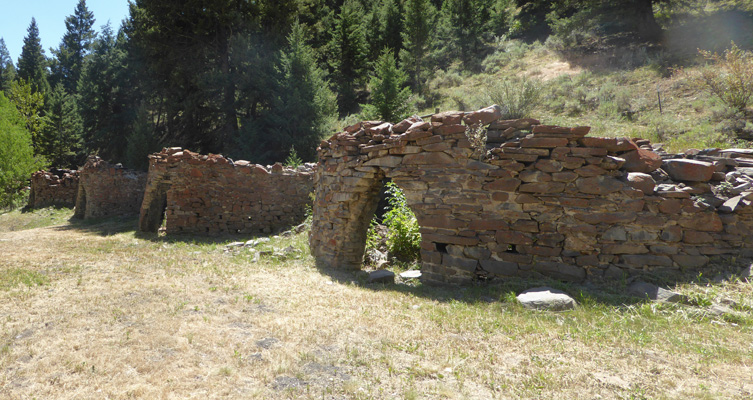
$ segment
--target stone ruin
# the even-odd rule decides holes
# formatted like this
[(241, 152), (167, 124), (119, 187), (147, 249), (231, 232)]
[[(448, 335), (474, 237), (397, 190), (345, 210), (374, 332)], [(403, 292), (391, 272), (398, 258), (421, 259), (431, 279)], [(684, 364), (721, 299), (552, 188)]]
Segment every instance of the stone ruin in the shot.
[(94, 155), (88, 157), (85, 165), (79, 169), (79, 182), (74, 217), (84, 219), (137, 214), (142, 201), (146, 182), (146, 173), (123, 168), (120, 164), (113, 165)]
[(48, 171), (42, 170), (35, 172), (31, 175), (31, 182), (28, 203), (27, 207), (31, 209), (48, 207), (52, 206), (73, 208), (76, 203), (76, 198), (78, 190), (79, 176), (78, 171), (74, 170), (60, 169), (51, 169)]
[(311, 251), (319, 266), (360, 270), (367, 232), (384, 178), (391, 179), (401, 188), (420, 225), (422, 280), (431, 283), (461, 283), (497, 277), (528, 277), (543, 276), (573, 281), (595, 278), (615, 279), (651, 271), (701, 270), (742, 257), (753, 257), (753, 151), (740, 149), (692, 151), (682, 154), (664, 154), (642, 139), (586, 137), (590, 127), (571, 128), (545, 125), (534, 119), (502, 120), (500, 107), (494, 106), (474, 112), (448, 112), (432, 115), (429, 122), (413, 117), (396, 124), (366, 121), (349, 127), (320, 144), (312, 227), (309, 238)]
[(297, 225), (305, 220), (307, 207), (311, 204), (310, 195), (313, 191), (313, 177), (315, 164), (308, 164), (295, 168), (284, 167), (280, 164), (266, 167), (245, 161), (233, 161), (220, 155), (203, 155), (179, 148), (168, 148), (150, 156), (148, 180), (140, 215), (139, 227), (142, 232), (157, 232), (164, 220), (166, 234), (183, 233), (210, 235), (245, 233), (270, 233)]

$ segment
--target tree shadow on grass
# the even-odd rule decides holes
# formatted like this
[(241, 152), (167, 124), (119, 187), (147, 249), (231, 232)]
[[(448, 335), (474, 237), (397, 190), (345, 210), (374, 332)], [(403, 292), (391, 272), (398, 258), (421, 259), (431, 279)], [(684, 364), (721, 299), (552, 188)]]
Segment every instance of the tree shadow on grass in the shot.
[(220, 244), (235, 241), (244, 241), (261, 236), (248, 234), (209, 236), (200, 236), (192, 234), (183, 234), (161, 235), (157, 233), (145, 232), (138, 231), (138, 226), (139, 216), (127, 215), (125, 216), (118, 216), (88, 219), (70, 218), (68, 224), (55, 227), (53, 228), (60, 231), (76, 231), (90, 233), (102, 236), (109, 236), (126, 233), (133, 233), (136, 238), (153, 242), (164, 243), (213, 244)]
[(613, 281), (597, 281), (567, 282), (541, 276), (526, 278), (497, 278), (485, 281), (479, 281), (464, 285), (435, 285), (422, 283), (417, 280), (412, 280), (388, 284), (368, 282), (368, 274), (363, 271), (349, 271), (335, 270), (324, 267), (317, 267), (321, 273), (342, 284), (354, 284), (369, 290), (378, 291), (388, 291), (445, 302), (457, 301), (474, 304), (501, 302), (505, 303), (514, 302), (517, 295), (526, 290), (544, 286), (561, 290), (571, 296), (581, 305), (600, 305), (615, 308), (623, 308), (650, 302), (649, 299), (628, 295), (628, 287), (631, 283), (639, 281), (651, 283), (664, 288), (672, 288), (675, 284), (682, 283), (713, 284), (721, 279), (728, 280), (737, 278), (740, 271), (734, 267), (720, 268), (715, 279), (703, 276), (696, 271), (690, 271), (670, 273), (663, 272), (651, 273), (646, 272), (636, 276)]
[(108, 236), (135, 231), (137, 227), (138, 216), (126, 215), (128, 216), (118, 216), (87, 219), (81, 219), (74, 217), (68, 218), (68, 224), (53, 227), (53, 229), (60, 231), (77, 231), (96, 234), (102, 236)]

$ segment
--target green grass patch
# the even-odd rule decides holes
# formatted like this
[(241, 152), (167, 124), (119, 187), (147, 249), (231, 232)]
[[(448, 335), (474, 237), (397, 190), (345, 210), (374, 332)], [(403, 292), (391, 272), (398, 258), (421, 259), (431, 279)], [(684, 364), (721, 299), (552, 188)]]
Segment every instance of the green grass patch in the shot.
[(73, 209), (65, 208), (48, 207), (34, 210), (26, 211), (19, 209), (0, 214), (0, 232), (18, 231), (38, 228), (66, 224), (73, 214)]
[(0, 271), (0, 290), (9, 290), (21, 285), (29, 287), (40, 286), (47, 284), (49, 280), (46, 276), (35, 271), (17, 268), (13, 268), (5, 271)]

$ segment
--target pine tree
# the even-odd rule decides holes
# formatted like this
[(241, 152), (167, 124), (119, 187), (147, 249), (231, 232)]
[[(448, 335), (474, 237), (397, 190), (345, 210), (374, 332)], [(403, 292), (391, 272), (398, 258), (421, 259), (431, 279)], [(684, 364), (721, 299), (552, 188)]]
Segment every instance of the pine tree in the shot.
[(66, 92), (62, 83), (58, 83), (48, 97), (46, 114), (49, 121), (44, 130), (42, 147), (44, 155), (53, 166), (68, 168), (74, 167), (83, 160), (81, 137), (81, 122), (74, 97)]
[(125, 164), (130, 168), (146, 171), (148, 168), (148, 155), (158, 150), (159, 145), (153, 130), (153, 125), (149, 120), (149, 112), (143, 105), (137, 108), (136, 119), (133, 125), (132, 131), (127, 137), (127, 142), (125, 154)]
[(392, 53), (389, 49), (385, 48), (382, 54), (376, 62), (374, 75), (371, 79), (369, 85), (371, 92), (371, 104), (362, 105), (364, 116), (369, 119), (379, 119), (384, 121), (397, 122), (407, 116), (408, 102), (411, 94), (409, 88), (405, 87), (407, 76), (402, 70), (396, 66), (396, 62)]
[(128, 64), (127, 44), (125, 35), (122, 31), (116, 37), (108, 23), (101, 28), (101, 33), (95, 41), (92, 54), (85, 64), (79, 84), (79, 110), (82, 120), (82, 135), (86, 152), (96, 152), (106, 159), (122, 161), (126, 158), (127, 138), (136, 117), (137, 105), (142, 100), (139, 91), (146, 79), (134, 75), (142, 69)]
[(383, 46), (391, 50), (393, 54), (397, 55), (403, 47), (403, 39), (402, 35), (403, 27), (403, 12), (400, 0), (385, 0), (382, 6), (381, 16), (381, 24), (380, 28)]
[(481, 47), (484, 34), (484, 28), (489, 18), (489, 10), (484, 0), (445, 0), (441, 10), (443, 27), (449, 35), (445, 43), (447, 51), (450, 57), (461, 60), (466, 68), (470, 67)]
[(13, 104), (0, 91), (0, 208), (12, 208), (17, 204), (21, 196), (21, 189), (25, 186), (31, 173), (43, 167), (41, 159), (34, 157), (30, 134), (25, 128), (25, 121)]
[(41, 45), (38, 28), (35, 20), (33, 17), (29, 26), (18, 62), (17, 76), (30, 85), (33, 91), (47, 94), (50, 90), (47, 75), (47, 64), (43, 49)]
[(298, 155), (305, 161), (314, 161), (316, 154), (316, 145), (329, 130), (337, 116), (337, 106), (335, 96), (329, 88), (329, 84), (325, 79), (325, 72), (318, 68), (313, 49), (305, 43), (304, 27), (296, 22), (288, 36), (288, 48), (280, 55), (279, 76), (274, 93), (274, 101), (254, 133), (246, 144), (257, 162), (274, 162), (283, 160), (291, 148), (295, 148)]
[(347, 0), (343, 5), (336, 21), (334, 34), (330, 43), (331, 53), (330, 62), (338, 95), (339, 110), (342, 114), (352, 110), (356, 102), (356, 90), (362, 85), (366, 72), (366, 61), (367, 48), (363, 23), (363, 12), (361, 4), (355, 0)]
[(436, 10), (429, 0), (406, 0), (403, 25), (404, 29), (402, 34), (404, 46), (404, 50), (399, 54), (402, 62), (409, 74), (412, 87), (419, 93), (423, 92), (423, 84), (425, 77), (426, 63), (426, 59), (433, 33), (434, 18), (436, 14)]
[(4, 91), (7, 92), (10, 88), (10, 83), (14, 80), (16, 76), (15, 67), (9, 53), (3, 38), (0, 38), (0, 91)]
[(91, 51), (96, 34), (93, 27), (95, 20), (92, 12), (88, 10), (85, 0), (79, 0), (73, 15), (68, 16), (65, 20), (66, 30), (58, 49), (52, 51), (56, 59), (52, 67), (52, 78), (55, 83), (61, 82), (65, 90), (71, 94), (77, 93), (77, 87), (83, 67), (84, 59)]
[(42, 93), (33, 90), (32, 86), (28, 84), (22, 79), (17, 79), (11, 83), (8, 93), (8, 98), (16, 107), (23, 120), (26, 131), (30, 134), (34, 155), (41, 155), (43, 152), (42, 144), (43, 140), (43, 133), (48, 121), (43, 112), (44, 108), (44, 97)]

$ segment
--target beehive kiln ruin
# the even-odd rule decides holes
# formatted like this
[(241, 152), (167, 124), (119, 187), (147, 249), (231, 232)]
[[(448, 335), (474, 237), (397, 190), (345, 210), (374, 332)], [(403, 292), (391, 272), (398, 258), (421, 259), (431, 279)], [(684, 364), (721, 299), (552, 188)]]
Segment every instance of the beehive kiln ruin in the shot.
[(52, 206), (73, 208), (75, 206), (79, 179), (78, 171), (74, 170), (58, 169), (51, 169), (48, 171), (43, 170), (35, 172), (31, 175), (31, 182), (28, 203), (27, 207), (31, 209), (38, 208), (48, 207)]
[(280, 164), (268, 167), (252, 164), (247, 161), (233, 161), (220, 155), (203, 155), (178, 148), (168, 148), (150, 156), (149, 176), (140, 216), (139, 226), (141, 231), (156, 232), (164, 221), (167, 234), (182, 233), (209, 235), (244, 233), (258, 234), (275, 232), (301, 223), (305, 219), (307, 206), (311, 204), (310, 195), (313, 190), (313, 163), (295, 168), (284, 167)]
[(127, 169), (119, 165), (113, 165), (96, 156), (89, 156), (85, 164), (79, 171), (79, 182), (74, 217), (85, 219), (124, 215), (138, 214), (143, 197), (146, 180), (146, 173)]
[(422, 280), (438, 283), (463, 283), (482, 278), (541, 275), (575, 282), (594, 277), (612, 279), (648, 271), (708, 268), (717, 260), (753, 256), (753, 238), (753, 153), (749, 150), (720, 150), (692, 151), (682, 154), (658, 154), (646, 140), (586, 137), (589, 127), (570, 128), (542, 125), (534, 119), (502, 120), (500, 107), (494, 106), (474, 112), (449, 112), (433, 115), (428, 122), (416, 117), (398, 123), (364, 122), (349, 127), (320, 144), (310, 248), (319, 266), (355, 269), (361, 268), (367, 229), (374, 213), (383, 179), (392, 179), (402, 190), (421, 227)]

